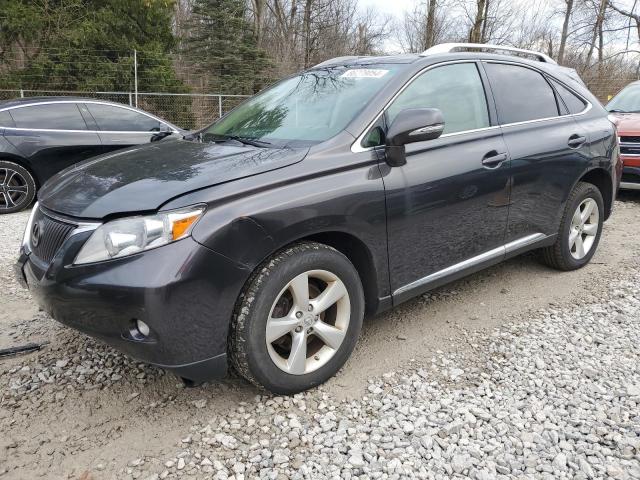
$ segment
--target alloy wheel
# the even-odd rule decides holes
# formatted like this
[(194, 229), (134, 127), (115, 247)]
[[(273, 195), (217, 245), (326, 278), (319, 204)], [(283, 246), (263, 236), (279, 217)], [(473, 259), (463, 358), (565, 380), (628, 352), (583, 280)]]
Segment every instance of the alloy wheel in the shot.
[(303, 375), (314, 371), (326, 364), (338, 351), (346, 336), (350, 321), (351, 311), (349, 295), (345, 284), (334, 274), (325, 270), (311, 270), (298, 275), (283, 288), (273, 304), (266, 326), (266, 340), (269, 356), (276, 366), (285, 372), (294, 375)]
[(6, 210), (15, 208), (23, 204), (28, 197), (28, 187), (27, 180), (18, 172), (9, 168), (0, 168), (0, 210)]
[(599, 210), (598, 205), (594, 199), (590, 198), (585, 198), (578, 206), (572, 218), (568, 238), (570, 253), (574, 259), (580, 260), (588, 254), (593, 246), (598, 233), (599, 223)]

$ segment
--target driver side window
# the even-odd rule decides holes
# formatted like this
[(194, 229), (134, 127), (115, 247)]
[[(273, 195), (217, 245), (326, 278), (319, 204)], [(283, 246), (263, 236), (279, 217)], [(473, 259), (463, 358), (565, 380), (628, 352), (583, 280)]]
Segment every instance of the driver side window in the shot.
[(390, 125), (400, 111), (412, 108), (436, 108), (442, 111), (445, 122), (444, 134), (478, 129), (490, 126), (487, 102), (481, 78), (476, 65), (472, 63), (459, 63), (434, 68), (427, 71), (414, 80), (393, 102), (386, 111), (387, 125)]

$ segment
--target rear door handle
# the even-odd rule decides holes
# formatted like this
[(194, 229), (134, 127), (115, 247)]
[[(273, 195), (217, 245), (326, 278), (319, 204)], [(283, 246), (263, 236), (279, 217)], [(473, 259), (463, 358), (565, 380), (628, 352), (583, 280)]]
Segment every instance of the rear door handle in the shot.
[(575, 134), (570, 137), (569, 136), (568, 145), (571, 148), (578, 148), (583, 145), (586, 141), (587, 140), (585, 136), (581, 136), (577, 134)]
[(495, 169), (501, 166), (502, 163), (507, 160), (508, 157), (506, 153), (499, 153), (495, 150), (488, 153), (483, 157), (482, 161), (482, 165), (486, 168), (491, 169)]

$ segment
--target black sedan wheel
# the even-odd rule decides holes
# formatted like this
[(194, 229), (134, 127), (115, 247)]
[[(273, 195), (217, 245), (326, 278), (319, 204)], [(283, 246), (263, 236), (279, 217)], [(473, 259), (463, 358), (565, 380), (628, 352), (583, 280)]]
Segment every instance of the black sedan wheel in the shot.
[(0, 161), (0, 214), (5, 214), (17, 212), (26, 208), (33, 202), (36, 192), (36, 187), (35, 182), (31, 174), (21, 166), (12, 162), (4, 161)]
[(252, 383), (278, 394), (293, 394), (320, 384), (333, 376), (346, 361), (353, 350), (360, 331), (364, 310), (363, 290), (357, 271), (345, 256), (329, 246), (310, 242), (295, 245), (276, 254), (260, 267), (241, 296), (233, 321), (229, 347), (231, 360), (236, 370)]

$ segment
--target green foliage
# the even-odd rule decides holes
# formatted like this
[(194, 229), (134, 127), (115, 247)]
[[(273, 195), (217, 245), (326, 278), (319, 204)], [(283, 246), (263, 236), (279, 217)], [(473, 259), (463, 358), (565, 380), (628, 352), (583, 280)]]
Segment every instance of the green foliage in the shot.
[(265, 52), (258, 47), (254, 32), (246, 14), (246, 2), (242, 0), (195, 0), (189, 35), (185, 42), (185, 53), (193, 59), (196, 69), (206, 83), (209, 92), (233, 92), (237, 94), (253, 94), (265, 86), (265, 73), (270, 64)]
[(57, 0), (38, 2), (22, 0), (0, 0), (0, 88), (17, 88), (47, 90), (133, 90), (133, 49), (138, 50), (139, 90), (162, 88), (163, 91), (178, 92), (187, 90), (176, 77), (168, 52), (176, 45), (171, 28), (174, 0)]

